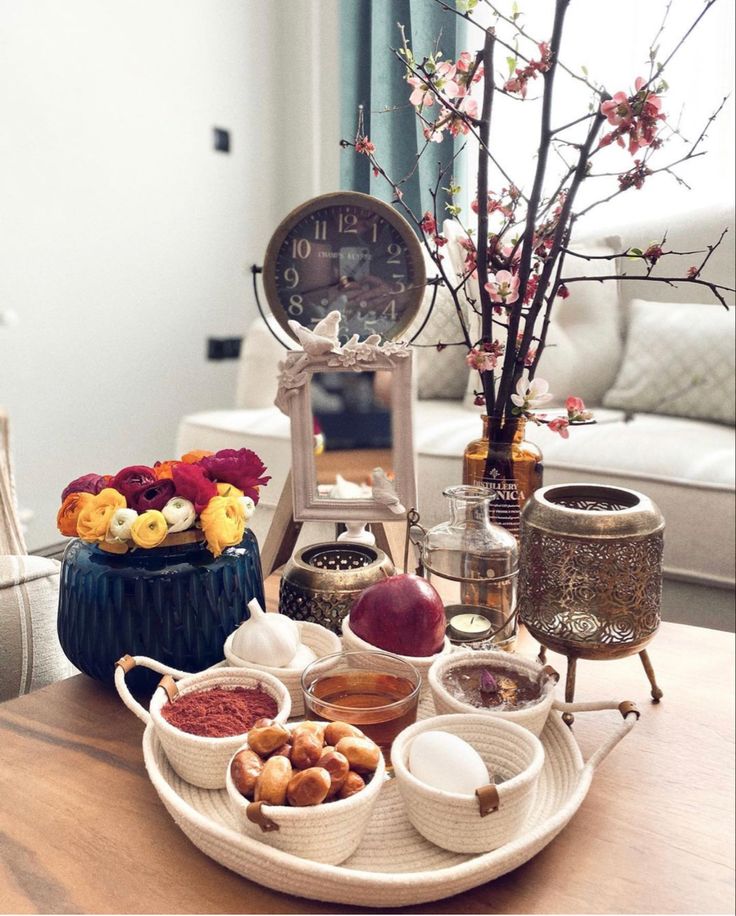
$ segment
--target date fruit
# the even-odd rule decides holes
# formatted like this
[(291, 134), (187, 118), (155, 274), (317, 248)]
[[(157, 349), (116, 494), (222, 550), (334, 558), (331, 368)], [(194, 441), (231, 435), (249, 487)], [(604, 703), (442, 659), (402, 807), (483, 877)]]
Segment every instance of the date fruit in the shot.
[(242, 795), (252, 799), (257, 780), (263, 769), (264, 764), (260, 757), (253, 751), (249, 749), (244, 749), (237, 753), (231, 762), (230, 773), (234, 786)]
[(320, 767), (311, 767), (295, 774), (288, 783), (287, 792), (287, 797), (289, 804), (296, 807), (313, 806), (321, 804), (326, 799), (331, 783), (330, 773), (325, 769)]
[(265, 763), (255, 785), (254, 800), (273, 805), (283, 805), (286, 799), (288, 786), (293, 774), (291, 763), (287, 758), (280, 755), (269, 758)]
[(341, 753), (347, 758), (351, 769), (361, 773), (374, 772), (378, 764), (381, 752), (378, 746), (368, 738), (345, 737), (340, 739), (335, 747), (337, 752)]

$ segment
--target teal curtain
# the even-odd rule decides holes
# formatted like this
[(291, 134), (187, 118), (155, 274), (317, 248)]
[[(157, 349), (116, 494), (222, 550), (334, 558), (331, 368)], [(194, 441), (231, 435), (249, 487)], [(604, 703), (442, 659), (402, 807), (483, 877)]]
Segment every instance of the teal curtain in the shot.
[[(463, 21), (451, 12), (444, 11), (435, 0), (340, 0), (341, 76), (341, 137), (352, 141), (355, 137), (359, 104), (364, 106), (364, 131), (376, 146), (376, 158), (393, 180), (399, 180), (410, 172), (424, 143), (421, 125), (408, 101), (411, 90), (404, 78), (404, 67), (391, 50), (401, 47), (401, 36), (397, 23), (404, 25), (411, 49), (418, 61), (433, 52), (438, 40), (445, 59), (455, 59), (463, 49), (465, 30)], [(449, 163), (460, 140), (454, 141), (448, 135), (442, 142), (430, 144), (413, 176), (402, 186), (405, 201), (417, 216), (433, 206), (428, 189), (436, 184), (439, 162)], [(343, 188), (364, 192), (390, 202), (394, 194), (384, 178), (374, 176), (367, 157), (347, 148), (341, 152), (341, 183)], [(443, 185), (447, 186), (450, 174), (462, 185), (461, 165), (466, 155), (460, 154)], [(447, 195), (438, 196), (438, 215), (442, 218)]]

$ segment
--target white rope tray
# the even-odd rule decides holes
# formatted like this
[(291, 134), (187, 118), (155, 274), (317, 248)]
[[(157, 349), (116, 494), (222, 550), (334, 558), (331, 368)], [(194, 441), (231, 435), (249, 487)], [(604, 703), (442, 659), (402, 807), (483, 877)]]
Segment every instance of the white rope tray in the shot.
[(531, 859), (564, 828), (585, 799), (595, 768), (634, 725), (636, 712), (614, 701), (597, 703), (554, 704), (556, 710), (576, 712), (619, 708), (625, 719), (585, 763), (569, 728), (562, 722), (559, 712), (553, 710), (540, 737), (546, 754), (532, 813), (519, 837), (495, 851), (471, 856), (445, 851), (423, 839), (408, 822), (394, 779), (383, 786), (367, 831), (357, 851), (340, 866), (324, 865), (282, 852), (239, 832), (225, 790), (201, 790), (178, 777), (169, 764), (152, 726), (148, 724), (143, 737), (144, 759), (148, 774), (161, 800), (180, 829), (203, 853), (231, 870), (255, 882), (281, 892), (322, 901), (382, 908), (417, 904), (449, 897), (497, 878)]

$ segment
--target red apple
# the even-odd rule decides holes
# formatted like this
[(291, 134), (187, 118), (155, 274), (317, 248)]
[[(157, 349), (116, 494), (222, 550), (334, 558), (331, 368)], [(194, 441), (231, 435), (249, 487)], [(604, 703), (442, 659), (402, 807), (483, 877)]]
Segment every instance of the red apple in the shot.
[(375, 647), (401, 655), (421, 657), (433, 655), (441, 650), (445, 634), (446, 621), (443, 603), (435, 588), (423, 578), (412, 574), (399, 574), (378, 582), (364, 590), (357, 598), (350, 611), (349, 624), (351, 630), (359, 637)]

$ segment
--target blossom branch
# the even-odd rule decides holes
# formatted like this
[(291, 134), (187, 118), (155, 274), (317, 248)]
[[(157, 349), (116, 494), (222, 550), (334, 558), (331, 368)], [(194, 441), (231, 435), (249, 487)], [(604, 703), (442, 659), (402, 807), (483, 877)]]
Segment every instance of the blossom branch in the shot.
[(708, 288), (723, 306), (728, 310), (729, 306), (722, 293), (727, 292), (736, 292), (734, 288), (712, 282), (695, 277), (664, 277), (649, 275), (643, 276), (630, 275), (626, 273), (592, 277), (588, 276), (565, 277), (561, 280), (565, 285), (578, 282), (602, 282), (616, 280), (627, 280), (645, 282), (660, 282), (676, 288), (682, 283), (703, 286)]

